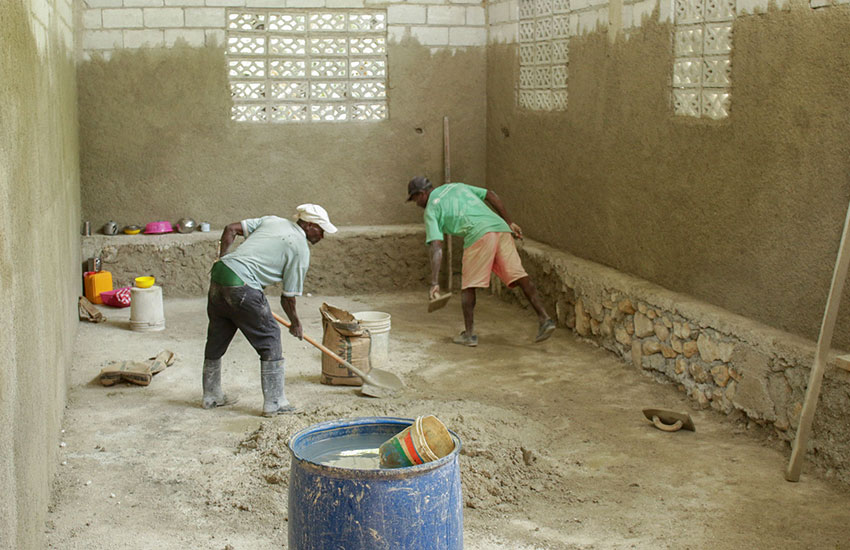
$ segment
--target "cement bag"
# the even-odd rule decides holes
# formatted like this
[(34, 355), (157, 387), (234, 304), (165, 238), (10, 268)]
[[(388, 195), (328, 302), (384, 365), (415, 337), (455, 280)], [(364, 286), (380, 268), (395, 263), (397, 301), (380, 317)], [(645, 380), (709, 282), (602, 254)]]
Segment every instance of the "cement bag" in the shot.
[[(370, 359), (371, 339), (368, 331), (363, 329), (351, 313), (323, 303), (320, 309), (323, 326), (323, 345), (363, 372), (368, 373), (371, 369)], [(321, 384), (357, 386), (363, 383), (361, 378), (333, 359), (323, 353), (322, 358), (322, 367)]]

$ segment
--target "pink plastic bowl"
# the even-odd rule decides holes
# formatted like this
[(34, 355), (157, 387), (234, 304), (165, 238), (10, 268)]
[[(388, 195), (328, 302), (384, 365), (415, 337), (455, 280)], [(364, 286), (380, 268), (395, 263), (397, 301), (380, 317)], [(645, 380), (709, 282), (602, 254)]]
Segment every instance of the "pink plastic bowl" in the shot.
[(151, 222), (146, 225), (144, 232), (146, 234), (153, 234), (168, 233), (173, 232), (172, 224), (168, 221), (160, 221), (156, 222)]

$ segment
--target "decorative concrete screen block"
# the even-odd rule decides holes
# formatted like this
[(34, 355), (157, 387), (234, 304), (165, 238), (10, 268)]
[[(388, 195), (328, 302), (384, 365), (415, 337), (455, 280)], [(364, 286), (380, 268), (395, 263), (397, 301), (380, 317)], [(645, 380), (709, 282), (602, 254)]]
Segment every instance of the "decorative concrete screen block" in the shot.
[(674, 21), (674, 57), (672, 87), (674, 111), (676, 115), (720, 119), (728, 116), (731, 99), (731, 69), (732, 27), (735, 14), (735, 0), (675, 0)]
[(232, 117), (235, 121), (269, 123), (370, 121), (387, 119), (386, 85), (387, 79), (387, 15), (385, 10), (333, 9), (310, 9), (288, 10), (252, 8), (248, 9), (228, 9), (226, 16), (226, 51), (231, 92), (234, 102)]
[(532, 110), (561, 111), (567, 108), (568, 52), (570, 5), (569, 0), (519, 0), (519, 60), (520, 66), (518, 92), (519, 107)]

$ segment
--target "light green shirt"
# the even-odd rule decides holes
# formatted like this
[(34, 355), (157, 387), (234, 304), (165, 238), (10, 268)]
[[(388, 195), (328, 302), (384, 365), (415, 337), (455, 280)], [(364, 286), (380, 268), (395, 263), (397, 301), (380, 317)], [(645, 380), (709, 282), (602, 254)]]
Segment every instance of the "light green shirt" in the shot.
[(435, 188), (430, 194), (425, 210), (424, 218), (426, 229), (426, 243), (437, 240), (443, 241), (443, 233), (464, 237), (463, 248), (467, 248), (489, 232), (511, 232), (508, 224), (484, 203), (487, 189), (460, 183), (450, 183)]
[(265, 216), (261, 218), (247, 219), (241, 222), (244, 240), (235, 251), (222, 257), (221, 261), (245, 282), (248, 286), (260, 290), (269, 285), (282, 281), (283, 296), (300, 296), (303, 291), (303, 283), (309, 266), (310, 252), (305, 232), (295, 222), (275, 216)]

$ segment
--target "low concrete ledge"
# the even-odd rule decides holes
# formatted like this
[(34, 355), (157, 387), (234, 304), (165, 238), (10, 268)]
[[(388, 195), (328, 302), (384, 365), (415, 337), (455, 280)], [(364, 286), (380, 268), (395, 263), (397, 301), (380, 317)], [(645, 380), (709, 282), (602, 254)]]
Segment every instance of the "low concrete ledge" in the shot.
[[(345, 291), (372, 292), (400, 289), (427, 289), (427, 279), (430, 272), (422, 225), (401, 225), (397, 226), (358, 226), (340, 227), (336, 234), (326, 236), (321, 242), (311, 248), (311, 263), (305, 286), (305, 292), (327, 293)], [(206, 294), (209, 282), (209, 270), (215, 260), (221, 229), (206, 233), (196, 232), (185, 234), (174, 233), (159, 235), (119, 235), (113, 236), (95, 235), (82, 237), (82, 258), (101, 256), (103, 269), (112, 272), (114, 286), (132, 286), (135, 276), (154, 275), (166, 296), (178, 297), (201, 296)], [(268, 295), (279, 295), (280, 288), (268, 288)], [(236, 245), (243, 239), (237, 238)]]
[[(675, 384), (701, 408), (711, 408), (736, 418), (762, 426), (790, 445), (796, 433), (815, 350), (815, 342), (772, 328), (690, 297), (526, 239), (521, 251), (523, 262), (547, 305), (556, 314), (559, 325), (568, 327), (581, 336), (614, 353), (638, 369), (662, 382)], [(833, 357), (824, 379), (807, 458), (845, 482), (850, 482), (850, 378), (850, 372), (839, 367), (837, 359)], [(507, 289), (494, 276), (491, 291), (509, 300), (525, 302), (520, 291)]]

